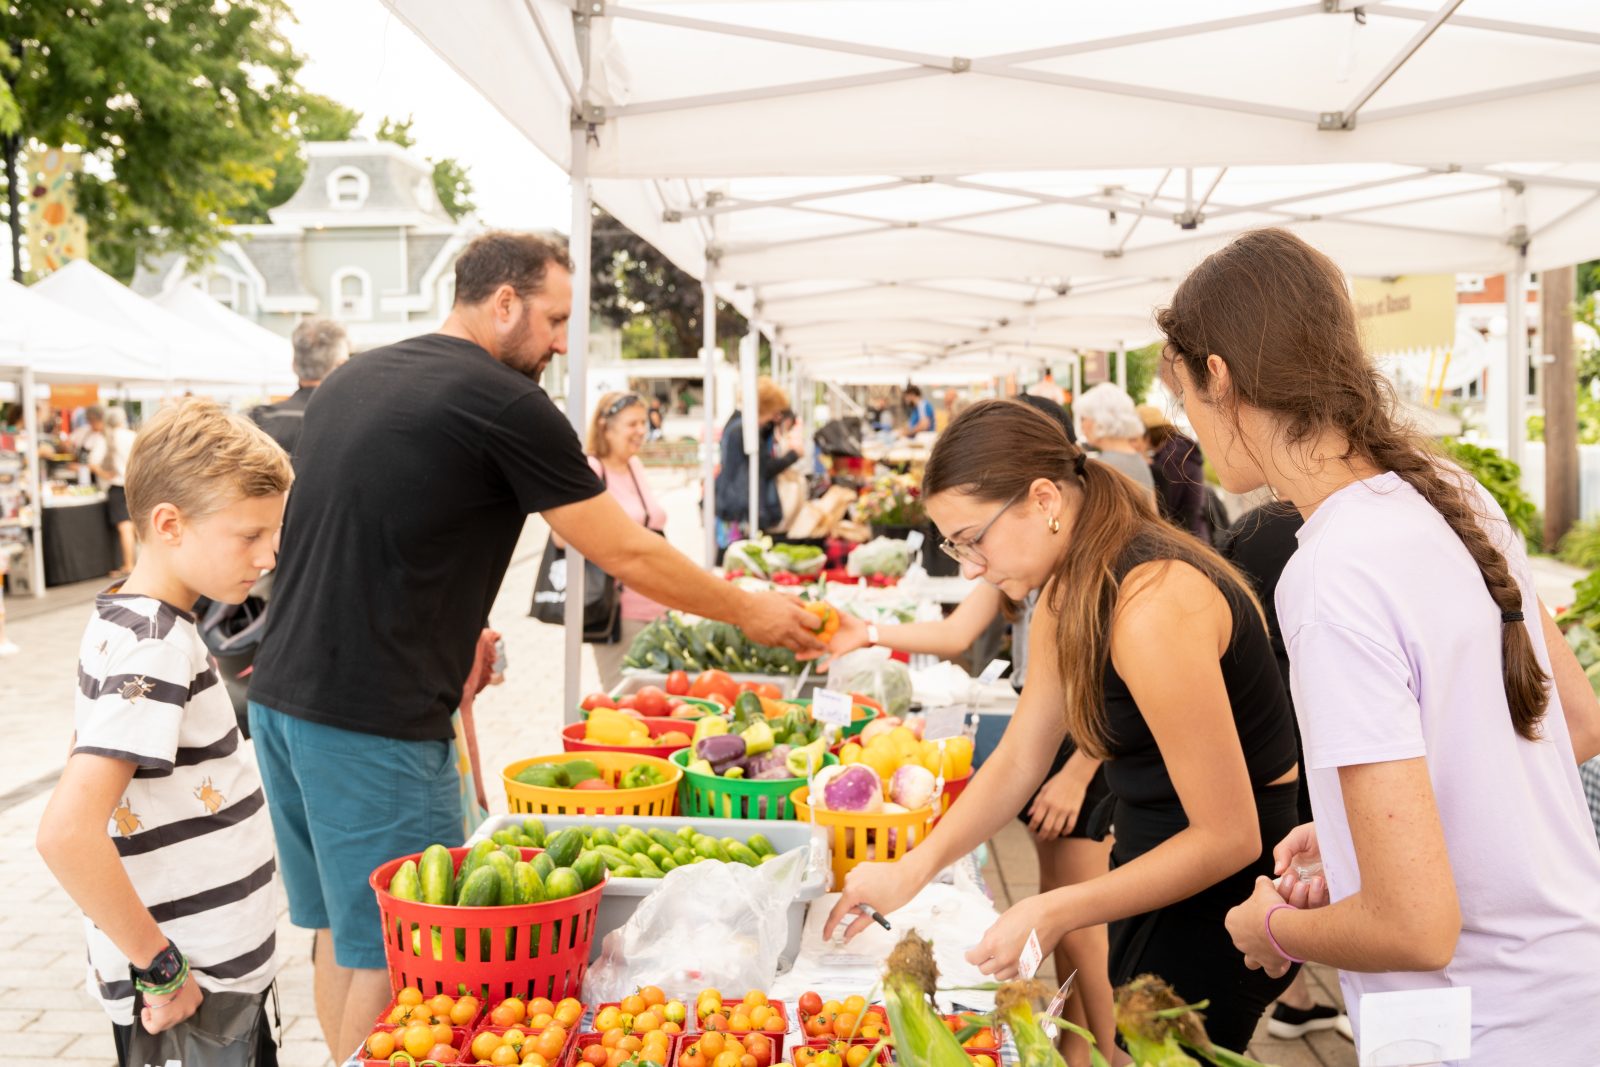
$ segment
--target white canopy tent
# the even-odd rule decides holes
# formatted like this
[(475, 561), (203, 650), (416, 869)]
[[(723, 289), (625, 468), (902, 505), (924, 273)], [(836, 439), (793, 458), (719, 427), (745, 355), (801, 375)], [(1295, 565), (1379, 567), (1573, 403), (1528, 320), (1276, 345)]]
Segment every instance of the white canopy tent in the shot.
[(229, 338), (211, 329), (199, 326), (140, 296), (83, 259), (68, 264), (32, 286), (34, 292), (113, 331), (123, 338), (123, 347), (136, 349), (144, 359), (158, 361), (163, 369), (157, 380), (173, 385), (181, 383), (259, 387), (263, 384), (255, 359), (242, 356)]
[(188, 322), (230, 342), (231, 348), (227, 355), (228, 362), (250, 376), (250, 381), (270, 391), (292, 391), (297, 383), (292, 366), (292, 349), (290, 341), (236, 313), (192, 285), (180, 285), (155, 298), (156, 304)]
[[(575, 305), (586, 303), (590, 197), (689, 271), (724, 292), (748, 291), (782, 367), (844, 357), (937, 359), (1014, 345), (1081, 344), (1083, 296), (1122, 283), (1126, 304), (1106, 291), (1092, 312), (1133, 328), (1192, 262), (1243, 228), (1291, 225), (1357, 274), (1473, 269), (1513, 274), (1600, 253), (1600, 130), (1575, 120), (1600, 106), (1600, 6), (1569, 0), (1399, 0), (1381, 3), (1214, 0), (1199, 17), (1188, 0), (1089, 5), (1030, 0), (862, 0), (828, 5), (789, 0), (470, 0), (443, 6), (424, 0), (383, 0), (574, 179)], [(1508, 389), (1508, 425), (1520, 425), (1521, 389)], [(575, 359), (572, 396), (582, 397), (583, 361)], [(569, 626), (569, 667), (576, 663), (576, 626)], [(1522, 344), (1507, 359), (1525, 367)]]

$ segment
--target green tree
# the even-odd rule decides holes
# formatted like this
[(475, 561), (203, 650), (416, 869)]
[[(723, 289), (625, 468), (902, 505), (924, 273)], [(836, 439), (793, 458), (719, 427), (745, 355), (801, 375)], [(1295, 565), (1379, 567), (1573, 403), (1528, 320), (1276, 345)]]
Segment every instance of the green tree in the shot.
[[(433, 167), (432, 178), (436, 193), (444, 209), (456, 221), (473, 210), (476, 204), (472, 201), (473, 187), (467, 168), (453, 158), (441, 158), (425, 157)], [(413, 118), (409, 114), (403, 122), (386, 117), (382, 119), (376, 134), (377, 138), (409, 149), (417, 144), (412, 134)]]
[(286, 0), (99, 0), (0, 0), (5, 23), (0, 35), (8, 91), (0, 103), (0, 126), (15, 277), (21, 278), (21, 216), (18, 166), (21, 155), (34, 144), (82, 148), (88, 163), (77, 179), (77, 202), (88, 223), (92, 259), (111, 273), (128, 279), (139, 259), (167, 251), (204, 254), (274, 180), (274, 152), (283, 144), (282, 117), (293, 105), (293, 79), (302, 63), (278, 28), (290, 14)]
[[(1136, 404), (1145, 404), (1149, 390), (1155, 379), (1158, 371), (1162, 346), (1159, 341), (1141, 348), (1128, 350), (1126, 355), (1127, 377), (1127, 392)], [(1107, 358), (1115, 360), (1113, 355)]]
[(288, 107), (280, 111), (275, 121), (279, 139), (273, 148), (270, 163), (274, 171), (274, 178), (269, 188), (251, 187), (254, 201), (251, 207), (239, 211), (239, 221), (249, 223), (265, 223), (269, 221), (268, 211), (288, 201), (303, 183), (307, 166), (302, 146), (308, 142), (347, 140), (354, 132), (362, 117), (361, 113), (325, 96), (300, 92)]
[[(594, 209), (591, 269), (591, 311), (603, 321), (624, 331), (625, 354), (637, 356), (656, 355), (668, 358), (696, 358), (702, 340), (703, 290), (699, 282), (601, 208)], [(747, 329), (747, 321), (737, 310), (719, 300), (717, 304), (717, 333), (720, 341), (741, 336)], [(628, 345), (628, 325), (646, 316), (659, 346)]]

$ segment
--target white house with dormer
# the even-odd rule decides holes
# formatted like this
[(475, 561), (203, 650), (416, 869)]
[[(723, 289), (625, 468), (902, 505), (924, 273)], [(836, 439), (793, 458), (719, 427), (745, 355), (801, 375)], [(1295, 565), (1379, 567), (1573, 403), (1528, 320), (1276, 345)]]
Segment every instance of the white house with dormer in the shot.
[(307, 178), (289, 201), (269, 212), (269, 224), (235, 226), (211, 263), (191, 273), (180, 256), (170, 255), (139, 271), (132, 286), (140, 294), (153, 297), (181, 285), (195, 285), (230, 308), (286, 337), (303, 316), (326, 316), (343, 322), (357, 351), (423, 333), (442, 322), (453, 301), (453, 264), (458, 251), (484, 227), (472, 216), (453, 221), (434, 192), (431, 163), (388, 141), (357, 141), (306, 143)]

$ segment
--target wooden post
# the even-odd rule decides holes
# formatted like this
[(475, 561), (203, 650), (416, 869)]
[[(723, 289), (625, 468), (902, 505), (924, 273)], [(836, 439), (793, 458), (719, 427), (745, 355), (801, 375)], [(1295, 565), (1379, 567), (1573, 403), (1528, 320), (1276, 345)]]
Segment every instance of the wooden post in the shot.
[(1545, 414), (1544, 437), (1545, 499), (1544, 524), (1544, 546), (1551, 551), (1580, 515), (1577, 407), (1578, 378), (1573, 342), (1572, 310), (1575, 299), (1575, 267), (1568, 266), (1541, 271), (1541, 338), (1544, 355), (1543, 401)]

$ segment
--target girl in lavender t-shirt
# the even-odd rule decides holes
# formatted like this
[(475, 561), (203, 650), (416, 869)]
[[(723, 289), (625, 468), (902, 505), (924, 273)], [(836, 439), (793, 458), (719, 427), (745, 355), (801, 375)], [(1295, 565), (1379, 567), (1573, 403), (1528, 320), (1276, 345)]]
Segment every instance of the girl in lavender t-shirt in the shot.
[(1363, 351), (1343, 275), (1330, 260), (1283, 230), (1247, 232), (1196, 268), (1157, 318), (1168, 340), (1162, 378), (1182, 399), (1200, 442), (1227, 490), (1270, 487), (1307, 517), (1275, 598), (1289, 655), (1315, 823), (1300, 827), (1274, 850), (1281, 883), (1260, 879), (1255, 894), (1228, 915), (1228, 929), (1249, 964), (1279, 974), (1297, 957), (1339, 966), (1349, 1013), (1359, 1035), (1362, 994), (1399, 990), (1470, 987), (1472, 1063), (1588, 1067), (1600, 1062), (1600, 854), (1581, 791), (1576, 765), (1600, 752), (1600, 708), (1581, 668), (1536, 597), (1525, 552), (1493, 498), (1392, 419), (1390, 390)]

